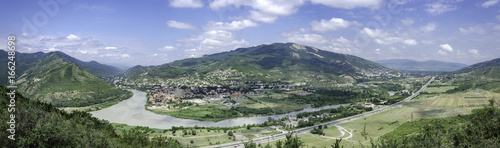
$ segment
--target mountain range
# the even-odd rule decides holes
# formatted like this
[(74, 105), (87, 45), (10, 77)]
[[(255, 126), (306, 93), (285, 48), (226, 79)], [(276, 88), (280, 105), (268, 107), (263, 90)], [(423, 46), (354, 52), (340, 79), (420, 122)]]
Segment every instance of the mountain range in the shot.
[[(94, 61), (84, 62), (61, 52), (38, 53), (16, 53), (16, 67), (18, 91), (31, 98), (44, 100), (58, 106), (85, 106), (125, 98), (130, 94), (125, 91), (113, 88), (103, 80), (97, 77), (108, 77), (122, 75), (136, 82), (164, 80), (169, 79), (188, 85), (217, 84), (230, 81), (291, 82), (306, 82), (312, 86), (317, 85), (331, 86), (335, 84), (355, 83), (357, 79), (361, 79), (368, 75), (374, 75), (388, 73), (400, 73), (391, 69), (395, 66), (387, 66), (398, 62), (400, 67), (405, 67), (405, 63), (417, 63), (415, 64), (406, 64), (407, 69), (398, 68), (404, 70), (422, 70), (431, 71), (438, 67), (440, 71), (456, 69), (465, 65), (462, 64), (433, 61), (420, 62), (408, 60), (393, 60), (379, 61), (380, 64), (355, 56), (321, 50), (313, 47), (289, 43), (275, 43), (245, 48), (239, 48), (231, 51), (208, 55), (198, 58), (190, 58), (176, 61), (156, 66), (135, 66), (124, 72), (115, 67), (98, 63)], [(500, 58), (465, 67), (451, 73), (460, 74), (458, 73), (486, 76), (492, 78), (500, 78)], [(7, 78), (7, 66), (0, 68), (0, 76)], [(0, 79), (1, 85), (7, 85), (7, 79)], [(7, 52), (0, 50), (0, 56), (7, 57)], [(2, 58), (0, 63), (7, 63), (8, 58)]]
[(331, 52), (322, 50), (312, 47), (290, 43), (273, 43), (275, 44), (262, 45), (246, 48), (239, 48), (231, 51), (208, 55), (198, 58), (190, 58), (176, 61), (157, 66), (151, 66), (147, 67), (141, 66), (136, 66), (131, 68), (125, 72), (125, 76), (132, 80), (179, 78), (192, 78), (214, 82), (228, 80), (257, 81), (265, 81), (270, 82), (274, 81), (305, 82), (311, 83), (325, 81), (337, 83), (345, 83), (354, 82), (355, 79), (360, 78), (365, 74), (386, 72), (391, 70), (371, 61), (356, 56)]
[[(86, 106), (105, 102), (118, 99), (124, 99), (131, 94), (126, 91), (113, 88), (103, 80), (97, 77), (113, 76), (120, 74), (120, 70), (111, 66), (100, 64), (94, 61), (90, 62), (83, 62), (61, 52), (54, 52), (46, 53), (38, 52), (36, 53), (16, 53), (16, 84), (18, 87), (17, 91), (21, 92), (26, 96), (33, 99), (39, 99), (51, 103), (56, 106)], [(0, 76), (6, 78), (7, 76), (7, 66), (0, 68), (1, 73)], [(8, 57), (6, 51), (0, 50), (0, 56)], [(0, 63), (7, 63), (8, 58), (0, 59)], [(7, 85), (7, 81), (3, 80), (1, 85)]]
[(391, 60), (388, 60), (374, 61), (388, 68), (399, 70), (410, 71), (429, 71), (442, 72), (446, 72), (458, 70), (467, 66), (467, 65), (459, 63), (455, 63), (438, 61), (434, 60), (424, 61), (417, 61), (406, 59), (389, 59)]

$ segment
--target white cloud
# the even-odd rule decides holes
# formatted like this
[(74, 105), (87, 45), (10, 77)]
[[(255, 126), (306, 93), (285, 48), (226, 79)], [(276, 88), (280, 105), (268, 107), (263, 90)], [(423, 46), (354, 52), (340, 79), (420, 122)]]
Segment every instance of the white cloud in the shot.
[(453, 48), (448, 44), (442, 44), (440, 45), (441, 49), (445, 50), (443, 51), (453, 52)]
[(249, 12), (250, 15), (247, 17), (253, 20), (268, 23), (274, 23), (278, 17), (283, 16), (287, 16), (295, 13), (298, 11), (298, 7), (304, 4), (305, 0), (215, 0), (210, 3), (210, 8), (214, 10), (218, 10), (225, 7), (232, 6), (236, 7), (247, 6), (253, 8)]
[(84, 9), (92, 12), (107, 13), (112, 12), (114, 11), (110, 8), (105, 6), (99, 5), (90, 5), (82, 4), (73, 5), (76, 10), (80, 10)]
[(199, 8), (203, 7), (203, 4), (201, 0), (171, 0), (170, 2), (170, 6), (180, 8)]
[(165, 46), (163, 47), (158, 49), (158, 50), (163, 51), (172, 51), (176, 49), (175, 47), (171, 46)]
[(357, 43), (346, 39), (343, 37), (338, 37), (340, 38), (333, 39), (329, 42), (325, 44), (327, 45), (320, 46), (322, 49), (331, 51), (339, 53), (350, 54), (359, 54), (360, 50)]
[(421, 31), (426, 32), (431, 32), (435, 30), (437, 26), (435, 23), (428, 23), (427, 25), (420, 28)]
[(311, 0), (311, 3), (314, 4), (321, 4), (332, 7), (337, 8), (347, 9), (351, 9), (360, 7), (364, 7), (373, 9), (377, 9), (383, 2), (383, 0)]
[(479, 55), (479, 51), (476, 49), (469, 49), (468, 51), (473, 54), (475, 55)]
[(250, 43), (243, 39), (237, 39), (235, 35), (229, 31), (223, 30), (209, 30), (199, 35), (188, 38), (177, 40), (185, 44), (180, 46), (186, 46), (186, 48), (191, 48), (191, 50), (184, 50), (191, 55), (200, 56), (204, 54), (209, 54), (226, 51), (234, 49), (240, 47), (246, 46)]
[(106, 50), (114, 50), (119, 49), (117, 47), (109, 46), (105, 47)]
[(379, 29), (375, 29), (365, 28), (364, 29), (360, 31), (360, 33), (370, 38), (371, 38), (378, 44), (390, 45), (396, 43), (402, 43), (406, 45), (417, 45), (418, 43), (416, 40), (403, 37), (399, 37), (401, 36), (397, 34), (399, 33), (391, 33), (383, 31)]
[(438, 50), (438, 53), (441, 55), (447, 55), (447, 52), (442, 50)]
[(169, 21), (167, 21), (166, 24), (170, 27), (180, 29), (195, 29), (197, 28), (188, 23), (179, 22), (171, 20)]
[(414, 20), (410, 18), (405, 18), (407, 19), (402, 19), (401, 22), (404, 26), (412, 26), (410, 25), (414, 24)]
[(22, 35), (17, 38), (19, 38), (17, 46), (19, 52), (29, 52), (31, 53), (40, 51), (45, 52), (61, 51), (80, 60), (85, 61), (96, 60), (102, 62), (115, 62), (112, 60), (117, 60), (123, 58), (127, 58), (127, 54), (130, 58), (130, 54), (124, 49), (118, 47), (112, 46), (106, 46), (99, 40), (93, 39), (90, 37), (82, 37), (74, 35), (70, 35), (65, 37), (43, 36), (36, 36)]
[(500, 25), (497, 24), (493, 26), (494, 31), (495, 30), (499, 30), (500, 32)]
[(470, 26), (472, 27), (464, 28), (460, 27), (459, 30), (461, 32), (467, 34), (473, 33), (480, 34), (484, 34), (486, 32), (482, 27), (478, 26)]
[(489, 0), (481, 4), (482, 7), (487, 8), (491, 6), (496, 5), (500, 0)]
[(312, 33), (306, 33), (294, 32), (290, 32), (288, 33), (283, 33), (282, 35), (286, 37), (287, 37), (287, 41), (290, 42), (305, 44), (309, 45), (314, 44), (323, 44), (328, 42), (328, 40), (324, 37), (321, 35), (316, 34)]
[(313, 31), (322, 32), (332, 31), (340, 29), (349, 27), (351, 25), (356, 24), (360, 24), (356, 22), (351, 22), (344, 20), (341, 18), (336, 18), (334, 17), (329, 20), (326, 20), (322, 19), (319, 21), (314, 20), (309, 24), (313, 27), (312, 28)]
[(42, 50), (50, 52), (55, 51), (60, 51), (58, 49), (54, 48), (50, 48), (46, 49), (44, 49)]
[(73, 40), (80, 40), (81, 38), (75, 35), (71, 34), (65, 38), (68, 38), (66, 39)]
[(411, 39), (407, 39), (403, 41), (405, 43), (403, 44), (410, 45), (415, 45), (419, 44), (415, 41), (417, 40)]
[(209, 23), (205, 28), (205, 29), (210, 30), (240, 30), (246, 28), (253, 27), (257, 27), (258, 25), (258, 24), (250, 20), (243, 20), (239, 21), (232, 21), (231, 23), (217, 22), (209, 22)]
[(259, 11), (255, 11), (251, 10), (250, 13), (250, 14), (249, 18), (253, 20), (260, 21), (266, 23), (273, 23), (277, 20), (278, 16), (269, 14), (263, 13)]
[(431, 14), (436, 15), (450, 11), (456, 10), (458, 7), (455, 5), (447, 3), (441, 2), (433, 2), (435, 3), (430, 3), (425, 5), (427, 8), (424, 10)]
[(421, 43), (429, 45), (431, 44), (435, 44), (434, 41), (430, 40), (421, 40)]
[(126, 54), (123, 54), (122, 53), (121, 58), (130, 58), (130, 55)]
[(367, 28), (365, 28), (360, 32), (368, 36), (369, 37), (373, 38), (377, 38), (386, 36), (385, 32), (384, 34), (380, 29), (376, 29), (374, 30)]

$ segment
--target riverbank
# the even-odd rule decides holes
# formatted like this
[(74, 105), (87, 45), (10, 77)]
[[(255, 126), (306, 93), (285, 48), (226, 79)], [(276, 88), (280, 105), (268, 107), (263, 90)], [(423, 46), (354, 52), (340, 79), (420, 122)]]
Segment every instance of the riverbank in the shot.
[[(263, 123), (268, 120), (269, 117), (276, 119), (281, 118), (287, 115), (294, 115), (303, 112), (310, 112), (330, 108), (335, 108), (341, 105), (335, 105), (327, 106), (316, 108), (307, 108), (301, 111), (288, 113), (287, 114), (273, 115), (250, 117), (241, 117), (229, 119), (222, 120), (217, 122), (211, 121), (202, 121), (187, 119), (183, 119), (165, 115), (156, 114), (150, 111), (146, 110), (144, 106), (146, 102), (146, 93), (141, 91), (135, 90), (129, 90), (134, 94), (131, 98), (109, 107), (98, 111), (90, 112), (95, 117), (102, 119), (107, 120), (113, 123), (119, 123), (136, 126), (146, 126), (152, 128), (165, 129), (169, 129), (173, 126), (177, 126), (192, 127), (196, 126), (205, 127), (226, 127), (241, 126), (245, 124), (259, 124)], [(344, 106), (349, 104), (343, 104)]]

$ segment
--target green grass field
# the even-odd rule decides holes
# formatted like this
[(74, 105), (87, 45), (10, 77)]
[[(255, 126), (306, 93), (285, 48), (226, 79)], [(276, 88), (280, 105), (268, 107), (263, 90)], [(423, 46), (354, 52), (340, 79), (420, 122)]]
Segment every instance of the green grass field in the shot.
[(482, 90), (472, 90), (468, 92), (457, 93), (451, 94), (445, 94), (437, 96), (436, 95), (436, 99), (432, 104), (432, 106), (452, 106), (461, 107), (463, 111), (461, 112), (464, 114), (468, 114), (474, 109), (479, 108), (485, 105), (489, 104), (488, 100), (493, 99), (497, 102), (500, 103), (500, 94), (488, 91)]
[[(340, 126), (352, 132), (352, 138), (344, 139), (350, 136), (347, 132), (340, 138), (344, 138), (341, 143), (345, 147), (363, 147), (360, 145), (368, 146), (371, 138), (375, 140), (381, 136), (396, 129), (399, 125), (412, 120), (412, 114), (413, 116), (413, 120), (418, 120), (426, 118), (438, 118), (451, 116), (455, 116), (462, 113), (462, 108), (455, 106), (432, 106), (431, 104), (438, 98), (433, 95), (422, 95), (417, 98), (405, 104), (401, 107), (397, 107), (387, 111), (374, 115), (342, 124)], [(336, 127), (332, 126), (325, 130), (325, 136), (321, 136), (312, 134), (304, 134), (297, 136), (305, 143), (306, 147), (330, 147), (335, 142), (335, 138), (341, 135), (339, 131)], [(366, 131), (368, 135), (366, 140), (361, 134), (361, 132), (366, 123)], [(275, 142), (270, 142), (273, 147)], [(266, 144), (261, 145), (265, 146)]]
[(455, 88), (458, 86), (440, 86), (438, 87), (434, 86), (430, 86), (432, 87), (428, 87), (424, 92), (431, 93), (442, 93), (448, 91), (446, 90), (450, 90)]

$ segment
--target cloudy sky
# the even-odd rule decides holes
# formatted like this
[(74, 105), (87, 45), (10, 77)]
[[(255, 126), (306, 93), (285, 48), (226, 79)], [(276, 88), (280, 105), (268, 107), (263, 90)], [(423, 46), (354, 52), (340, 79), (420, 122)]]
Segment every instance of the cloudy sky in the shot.
[(145, 65), (157, 65), (181, 59), (232, 50), (241, 47), (246, 47), (277, 42), (292, 42), (312, 46), (329, 51), (354, 55), (371, 60), (397, 59), (430, 60), (437, 60), (470, 64), (500, 57), (500, 0), (157, 0), (139, 1), (97, 0), (80, 1), (72, 0), (44, 0), (36, 1), (21, 0), (0, 2), (0, 37), (6, 40), (0, 42), (0, 48), (6, 49), (7, 36), (16, 35), (18, 43), (18, 52), (41, 52), (61, 51), (84, 61), (94, 60), (103, 63), (124, 66)]

